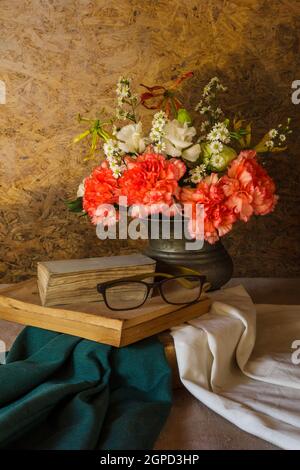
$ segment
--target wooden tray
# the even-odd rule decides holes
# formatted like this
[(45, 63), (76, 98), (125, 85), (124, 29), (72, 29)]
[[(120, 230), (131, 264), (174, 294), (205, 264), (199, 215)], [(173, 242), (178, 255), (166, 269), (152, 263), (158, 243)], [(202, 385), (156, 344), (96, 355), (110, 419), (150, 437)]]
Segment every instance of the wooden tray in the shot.
[(0, 318), (17, 323), (34, 326), (77, 336), (118, 347), (124, 346), (161, 332), (206, 313), (210, 306), (210, 300), (205, 297), (195, 304), (179, 308), (173, 305), (167, 304), (159, 297), (154, 297), (139, 309), (117, 312), (108, 309), (103, 302), (81, 303), (59, 307), (43, 307), (41, 303), (36, 280), (29, 280), (1, 290), (0, 301)]

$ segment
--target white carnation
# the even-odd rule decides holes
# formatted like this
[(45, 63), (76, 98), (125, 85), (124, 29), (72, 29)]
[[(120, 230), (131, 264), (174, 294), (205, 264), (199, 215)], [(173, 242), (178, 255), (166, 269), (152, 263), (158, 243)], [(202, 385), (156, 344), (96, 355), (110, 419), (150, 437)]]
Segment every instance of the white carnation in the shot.
[(166, 153), (171, 156), (176, 157), (180, 157), (184, 149), (186, 149), (191, 146), (193, 138), (196, 134), (196, 129), (186, 123), (180, 123), (175, 119), (166, 123), (164, 130), (164, 141), (166, 148)]
[(121, 150), (126, 153), (142, 153), (145, 149), (146, 145), (145, 143), (145, 139), (142, 134), (142, 123), (140, 122), (136, 124), (129, 124), (121, 128), (116, 134), (118, 141), (118, 145)]
[(186, 149), (182, 151), (182, 157), (186, 160), (193, 162), (197, 161), (201, 153), (201, 147), (199, 143), (197, 143)]

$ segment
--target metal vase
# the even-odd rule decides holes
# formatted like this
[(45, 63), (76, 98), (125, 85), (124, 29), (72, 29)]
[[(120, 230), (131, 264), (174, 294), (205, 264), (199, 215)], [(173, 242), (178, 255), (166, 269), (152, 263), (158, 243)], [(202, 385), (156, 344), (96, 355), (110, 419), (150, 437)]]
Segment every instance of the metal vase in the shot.
[[(143, 253), (157, 261), (157, 271), (165, 270), (165, 262), (168, 266), (168, 271), (177, 274), (176, 265), (186, 266), (195, 269), (206, 276), (208, 281), (211, 285), (210, 291), (218, 289), (231, 279), (233, 272), (233, 264), (232, 260), (221, 241), (211, 244), (205, 241), (202, 248), (198, 250), (186, 250), (186, 243), (192, 241), (184, 235), (184, 230), (182, 230), (182, 239), (176, 239), (174, 235), (176, 223), (186, 223), (171, 219), (169, 231), (169, 237), (163, 238), (163, 231), (162, 229), (164, 222), (160, 217), (158, 220), (148, 222), (148, 246)], [(159, 230), (159, 234), (158, 238), (151, 238), (151, 224), (157, 224)]]

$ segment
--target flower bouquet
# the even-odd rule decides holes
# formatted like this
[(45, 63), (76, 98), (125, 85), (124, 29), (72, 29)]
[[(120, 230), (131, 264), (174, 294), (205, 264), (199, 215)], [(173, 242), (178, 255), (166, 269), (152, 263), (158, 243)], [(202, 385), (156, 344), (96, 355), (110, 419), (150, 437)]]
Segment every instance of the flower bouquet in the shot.
[[(79, 116), (80, 122), (88, 122), (89, 128), (74, 139), (75, 143), (90, 137), (91, 145), (87, 158), (97, 159), (98, 163), (90, 175), (86, 177), (79, 187), (76, 200), (68, 203), (70, 210), (87, 213), (92, 223), (110, 226), (118, 221), (121, 205), (131, 208), (130, 217), (143, 217), (156, 213), (173, 215), (187, 204), (191, 205), (189, 228), (190, 235), (195, 238), (199, 235), (196, 222), (197, 216), (196, 206), (202, 203), (203, 211), (202, 235), (207, 242), (213, 244), (232, 229), (237, 221), (247, 222), (253, 215), (264, 215), (273, 211), (277, 201), (274, 182), (259, 161), (259, 154), (266, 152), (277, 152), (285, 150), (287, 138), (290, 132), (290, 120), (267, 132), (260, 142), (253, 146), (251, 142), (251, 124), (239, 119), (226, 117), (218, 104), (219, 94), (227, 90), (215, 76), (204, 88), (201, 98), (192, 113), (186, 109), (178, 95), (181, 84), (194, 74), (189, 72), (164, 86), (142, 86), (145, 90), (139, 96), (132, 91), (130, 79), (122, 77), (117, 84), (117, 108), (114, 116), (92, 120)], [(153, 111), (152, 125), (145, 131), (139, 112), (142, 106)], [(198, 116), (199, 126), (194, 126), (193, 113)]]

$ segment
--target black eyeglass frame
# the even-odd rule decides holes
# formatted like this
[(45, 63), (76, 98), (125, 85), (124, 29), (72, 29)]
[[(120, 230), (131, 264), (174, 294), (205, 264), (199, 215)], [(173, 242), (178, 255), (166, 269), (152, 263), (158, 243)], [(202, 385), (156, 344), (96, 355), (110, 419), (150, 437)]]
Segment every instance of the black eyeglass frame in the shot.
[[(159, 293), (163, 300), (167, 303), (173, 305), (190, 305), (194, 303), (198, 302), (201, 296), (206, 279), (206, 276), (193, 274), (183, 274), (181, 275), (171, 276), (165, 279), (158, 281), (152, 283), (143, 281), (134, 277), (130, 277), (111, 281), (107, 281), (103, 283), (97, 284), (97, 290), (103, 297), (105, 303), (107, 307), (111, 310), (118, 311), (133, 310), (139, 308), (144, 305), (147, 300), (152, 289), (158, 288)], [(112, 308), (107, 301), (106, 294), (106, 289), (122, 284), (128, 284), (128, 282), (132, 282), (139, 283), (146, 286), (147, 290), (144, 300), (138, 305), (134, 307), (126, 308)], [(196, 299), (190, 302), (181, 302), (177, 303), (168, 301), (165, 296), (163, 292), (162, 285), (168, 281), (173, 280), (180, 278), (184, 278), (188, 280), (188, 278), (198, 279), (200, 282), (199, 296)], [(157, 273), (149, 273), (148, 277), (158, 277)]]

